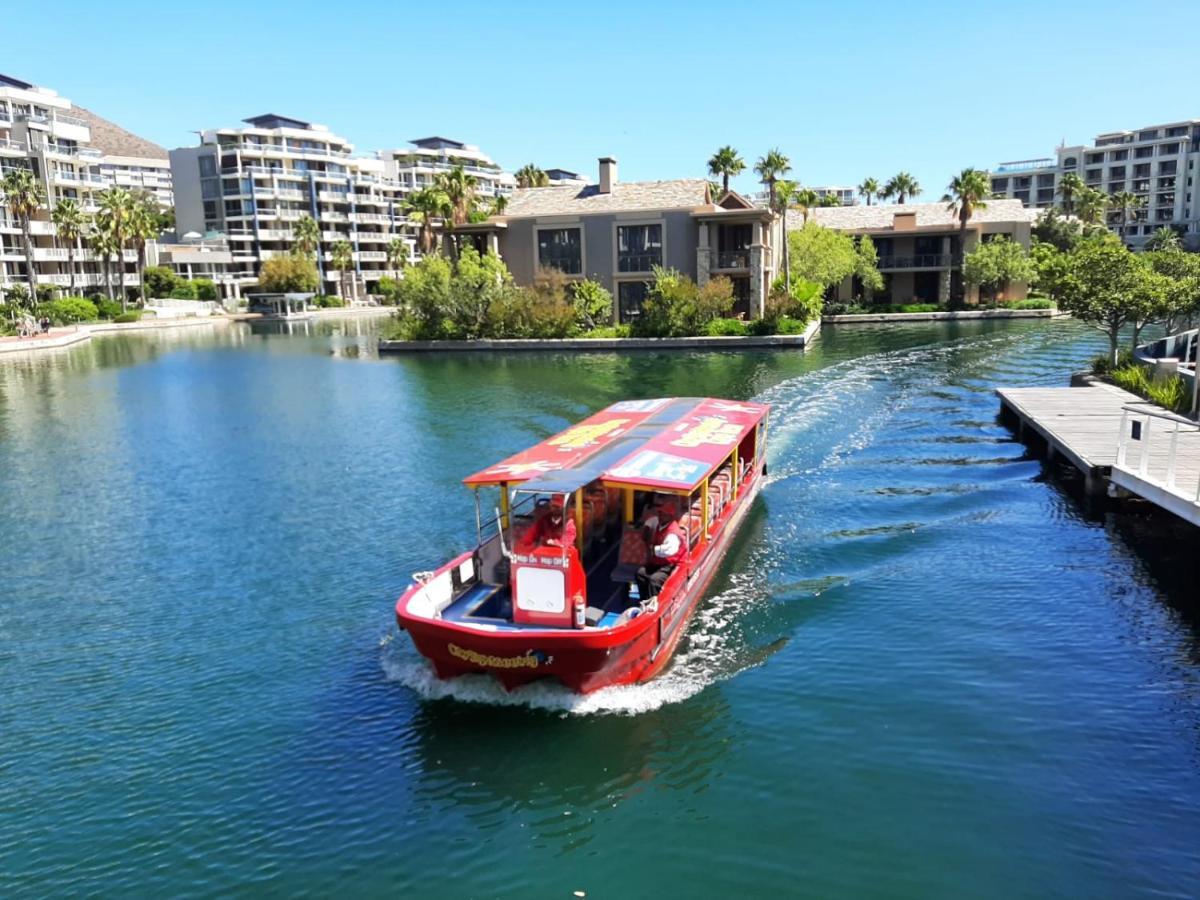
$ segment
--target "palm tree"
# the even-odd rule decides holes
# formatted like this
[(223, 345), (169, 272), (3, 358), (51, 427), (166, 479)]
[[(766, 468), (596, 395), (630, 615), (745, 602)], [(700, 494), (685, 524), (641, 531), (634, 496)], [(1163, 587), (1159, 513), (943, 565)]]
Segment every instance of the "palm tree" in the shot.
[(388, 268), (394, 271), (403, 270), (407, 263), (409, 258), (409, 250), (408, 243), (400, 238), (394, 238), (389, 243), (386, 250)]
[(839, 196), (834, 193), (828, 193), (820, 197), (817, 205), (821, 207), (838, 207), (842, 206), (842, 202)]
[(776, 207), (775, 194), (775, 186), (779, 178), (791, 170), (790, 160), (777, 149), (772, 149), (764, 156), (759, 158), (754, 167), (754, 172), (760, 177), (760, 181), (768, 186), (768, 194), (769, 206), (773, 211)]
[(857, 188), (858, 192), (865, 198), (866, 205), (870, 206), (872, 202), (872, 198), (880, 195), (880, 186), (878, 181), (872, 177), (866, 177), (863, 181)]
[(111, 224), (107, 215), (100, 213), (95, 217), (92, 228), (87, 237), (89, 247), (100, 263), (104, 279), (105, 291), (110, 301), (115, 299), (112, 282), (112, 256), (117, 251), (116, 242), (112, 234)]
[(0, 181), (0, 190), (10, 211), (17, 220), (22, 232), (28, 286), (31, 307), (37, 303), (36, 275), (30, 221), (38, 209), (47, 200), (43, 185), (29, 169), (17, 168), (9, 171)]
[(419, 242), (422, 254), (431, 253), (434, 247), (434, 224), (436, 219), (448, 220), (452, 214), (452, 205), (445, 193), (435, 186), (420, 189), (409, 194), (405, 201), (405, 208), (410, 218), (420, 224)]
[(896, 197), (898, 204), (903, 205), (907, 199), (919, 195), (922, 190), (918, 182), (911, 174), (902, 171), (888, 180), (880, 193), (881, 197), (891, 198)]
[(508, 203), (508, 198), (504, 195), (496, 195), (492, 200), (489, 215), (498, 216), (503, 215), (506, 210)]
[(66, 244), (68, 259), (69, 291), (73, 296), (75, 290), (75, 254), (80, 241), (86, 230), (90, 218), (74, 199), (66, 198), (57, 202), (51, 213), (51, 220), (55, 227), (58, 238)]
[(1145, 205), (1145, 200), (1138, 195), (1127, 191), (1122, 191), (1112, 195), (1110, 201), (1111, 207), (1119, 211), (1121, 215), (1121, 235), (1126, 236), (1129, 215), (1130, 211), (1138, 209)]
[(347, 289), (347, 273), (354, 267), (353, 246), (346, 240), (339, 240), (331, 245), (331, 261), (333, 268), (340, 272), (340, 293), (344, 301), (350, 300)]
[(733, 146), (726, 145), (718, 150), (708, 161), (708, 171), (710, 175), (722, 177), (722, 189), (724, 194), (729, 191), (729, 180), (731, 176), (735, 177), (745, 170), (745, 163)]
[(1174, 229), (1165, 226), (1157, 229), (1144, 245), (1144, 249), (1151, 251), (1157, 251), (1178, 249), (1182, 247), (1181, 237)]
[(819, 195), (811, 188), (804, 189), (795, 191), (792, 199), (793, 205), (801, 211), (803, 224), (806, 225), (812, 209), (820, 205), (821, 199)]
[(137, 252), (137, 268), (139, 291), (143, 304), (149, 299), (146, 295), (145, 274), (147, 250), (147, 243), (160, 235), (161, 213), (156, 199), (146, 191), (133, 195), (133, 201), (129, 213), (129, 236)]
[(790, 298), (791, 294), (790, 267), (790, 249), (787, 237), (787, 222), (786, 218), (787, 210), (796, 202), (799, 191), (799, 184), (793, 180), (779, 179), (774, 184), (774, 203), (772, 210), (783, 217), (783, 258), (785, 273), (785, 292)]
[(122, 187), (114, 187), (100, 193), (99, 207), (106, 223), (106, 230), (112, 242), (113, 248), (111, 252), (116, 255), (117, 261), (118, 284), (120, 288), (122, 308), (123, 312), (127, 310), (127, 297), (124, 287), (124, 264), (123, 253), (131, 235), (130, 216), (134, 203), (133, 195)]
[[(966, 237), (968, 223), (975, 211), (985, 209), (987, 205), (986, 200), (991, 194), (991, 187), (988, 175), (982, 171), (969, 167), (951, 179), (946, 197), (947, 209), (958, 218), (959, 224), (958, 253), (965, 253)], [(954, 297), (958, 300), (958, 291)]]
[(1061, 178), (1058, 185), (1058, 192), (1061, 196), (1063, 212), (1067, 215), (1072, 215), (1076, 199), (1087, 187), (1081, 178), (1076, 173), (1068, 173)]
[(320, 237), (320, 232), (318, 224), (310, 215), (304, 215), (297, 220), (293, 226), (293, 243), (295, 252), (310, 256), (316, 253), (319, 247)]
[(529, 163), (517, 170), (515, 176), (518, 187), (525, 188), (544, 187), (549, 185), (549, 177), (545, 172), (533, 163)]
[(452, 207), (451, 219), (452, 225), (456, 227), (469, 221), (477, 202), (475, 190), (478, 181), (476, 177), (465, 172), (462, 166), (454, 166), (450, 172), (440, 173), (436, 179), (436, 185), (446, 196)]
[(1091, 225), (1098, 225), (1103, 222), (1105, 211), (1109, 202), (1108, 196), (1101, 191), (1090, 187), (1085, 187), (1076, 200), (1079, 218), (1085, 223)]

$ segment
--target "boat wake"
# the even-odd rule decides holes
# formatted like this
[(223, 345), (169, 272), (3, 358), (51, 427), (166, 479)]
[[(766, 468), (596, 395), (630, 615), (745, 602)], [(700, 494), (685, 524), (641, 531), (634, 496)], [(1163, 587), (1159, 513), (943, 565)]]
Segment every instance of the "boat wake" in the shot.
[(468, 675), (446, 680), (439, 679), (428, 662), (419, 656), (404, 637), (393, 632), (382, 640), (380, 662), (385, 677), (410, 689), (426, 700), (445, 699), (496, 706), (516, 706), (568, 715), (638, 715), (687, 700), (713, 685), (761, 663), (779, 647), (755, 648), (746, 645), (735, 625), (748, 604), (769, 599), (760, 586), (752, 587), (747, 583), (736, 583), (727, 590), (701, 602), (673, 659), (663, 674), (646, 683), (603, 688), (582, 696), (551, 680), (535, 682), (507, 692), (496, 680), (486, 675)]

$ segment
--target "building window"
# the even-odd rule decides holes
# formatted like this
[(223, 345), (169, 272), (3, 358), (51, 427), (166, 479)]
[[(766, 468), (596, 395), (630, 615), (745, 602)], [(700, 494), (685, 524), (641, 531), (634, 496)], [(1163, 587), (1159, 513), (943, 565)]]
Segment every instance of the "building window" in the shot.
[(1153, 156), (1154, 148), (1152, 147), (1139, 147), (1135, 149), (1135, 158), (1145, 158)]
[(1113, 161), (1120, 161), (1128, 159), (1128, 149), (1121, 149), (1123, 150), (1110, 151), (1109, 155), (1109, 159)]
[(583, 274), (581, 228), (564, 228), (562, 229), (542, 229), (537, 232), (538, 254), (538, 266), (545, 268), (554, 268), (566, 274)]
[(996, 193), (1003, 193), (1007, 190), (1008, 184), (1008, 178), (992, 178), (992, 190)]
[(617, 231), (618, 255), (618, 272), (647, 272), (662, 264), (662, 224), (618, 226)]
[(1090, 153), (1085, 155), (1085, 162), (1089, 165), (1093, 165), (1102, 163), (1104, 155), (1101, 151), (1101, 153)]
[(1173, 160), (1171, 161), (1166, 161), (1158, 163), (1158, 175), (1174, 175), (1177, 171), (1177, 162)]
[(1073, 157), (1066, 157), (1062, 164), (1064, 168), (1076, 168), (1078, 164), (1077, 158)]
[(648, 284), (643, 281), (624, 281), (618, 283), (618, 314), (620, 323), (627, 323), (640, 316), (643, 304), (649, 292)]
[(201, 156), (198, 160), (200, 177), (216, 177), (216, 165), (215, 158), (211, 156)]

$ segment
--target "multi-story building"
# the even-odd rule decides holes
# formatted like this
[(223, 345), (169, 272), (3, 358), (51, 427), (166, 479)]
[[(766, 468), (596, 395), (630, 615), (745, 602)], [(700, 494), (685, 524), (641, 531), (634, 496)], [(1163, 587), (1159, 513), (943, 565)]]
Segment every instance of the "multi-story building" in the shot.
[[(170, 179), (164, 176), (167, 152), (47, 89), (0, 74), (0, 175), (15, 167), (29, 169), (43, 184), (48, 202), (31, 222), (36, 283), (66, 289), (73, 283), (77, 292), (99, 291), (106, 285), (99, 260), (86, 247), (75, 247), (74, 264), (68, 268), (69, 250), (58, 237), (48, 214), (58, 201), (69, 198), (78, 202), (85, 212), (97, 212), (99, 193), (115, 185), (148, 190), (167, 206), (171, 201)], [(27, 282), (27, 262), (19, 225), (0, 198), (0, 290)], [(130, 250), (124, 252), (123, 273), (111, 273), (114, 285), (119, 278), (127, 287), (137, 284), (133, 270), (137, 255)]]
[[(1200, 245), (1200, 120), (1196, 119), (1097, 135), (1092, 146), (1059, 146), (1054, 157), (1001, 163), (990, 175), (995, 196), (1016, 199), (1033, 208), (1048, 208), (1060, 198), (1059, 182), (1068, 173), (1078, 175), (1087, 185), (1110, 195), (1128, 191), (1142, 198), (1144, 205), (1132, 215), (1124, 236), (1136, 248), (1160, 227), (1175, 227), (1192, 245)], [(1121, 212), (1110, 209), (1108, 219), (1109, 226), (1120, 231)]]
[(827, 197), (835, 197), (841, 206), (854, 206), (857, 202), (857, 191), (855, 187), (841, 186), (822, 186), (812, 188), (819, 198), (823, 200)]
[(484, 198), (510, 194), (516, 187), (514, 176), (506, 172), (478, 147), (441, 137), (436, 136), (411, 140), (413, 147), (382, 151), (377, 155), (384, 162), (386, 175), (409, 189), (417, 189), (433, 184), (437, 176), (459, 166), (476, 179), (476, 194)]
[(485, 222), (454, 229), (460, 240), (470, 239), (481, 249), (497, 249), (518, 284), (531, 285), (542, 269), (556, 269), (571, 278), (598, 280), (613, 294), (617, 321), (626, 323), (640, 314), (655, 266), (674, 268), (702, 284), (721, 274), (733, 282), (738, 314), (759, 316), (776, 269), (776, 249), (782, 238), (781, 219), (733, 192), (714, 200), (706, 179), (621, 183), (615, 158), (600, 159), (598, 184), (553, 186), (515, 190), (504, 213)]
[(549, 182), (549, 186), (577, 185), (582, 187), (590, 183), (588, 179), (580, 174), (572, 171), (560, 168), (552, 168), (544, 170)]
[[(818, 208), (809, 212), (809, 219), (822, 226), (856, 235), (870, 235), (878, 256), (877, 266), (885, 281), (884, 290), (874, 292), (875, 301), (898, 303), (947, 303), (954, 298), (963, 298), (968, 305), (978, 302), (977, 291), (962, 283), (962, 257), (980, 243), (1005, 235), (1028, 249), (1031, 238), (1031, 226), (1038, 213), (1016, 200), (992, 200), (969, 219), (964, 240), (956, 214), (943, 203), (905, 204)], [(837, 299), (848, 300), (863, 294), (857, 279), (848, 277), (837, 289)], [(1003, 292), (1003, 300), (1023, 299), (1028, 291), (1026, 284), (1011, 284)], [(788, 231), (802, 228), (803, 218), (799, 211), (788, 212)]]
[(335, 293), (344, 276), (333, 268), (333, 244), (345, 240), (353, 247), (354, 272), (347, 279), (356, 295), (371, 291), (380, 277), (398, 275), (388, 264), (388, 245), (401, 238), (415, 257), (415, 240), (401, 203), (412, 186), (390, 175), (386, 159), (353, 157), (353, 145), (322, 125), (271, 114), (245, 119), (246, 127), (202, 131), (200, 146), (171, 150), (170, 162), (176, 202), (176, 229), (181, 234), (192, 232), (202, 236), (224, 235), (231, 255), (230, 274), (239, 286), (256, 282), (262, 261), (293, 251), (295, 221), (310, 215), (318, 223), (320, 245), (317, 256), (322, 292)]

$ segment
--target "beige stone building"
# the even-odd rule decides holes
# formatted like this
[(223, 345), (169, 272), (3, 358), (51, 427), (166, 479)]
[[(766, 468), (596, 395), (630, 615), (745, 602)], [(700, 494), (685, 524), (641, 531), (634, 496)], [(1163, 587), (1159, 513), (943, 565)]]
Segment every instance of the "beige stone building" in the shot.
[[(961, 296), (967, 304), (978, 303), (978, 292), (962, 283), (962, 258), (981, 242), (1005, 236), (1029, 249), (1032, 226), (1038, 213), (1016, 200), (993, 200), (972, 215), (964, 235), (960, 230), (957, 214), (944, 202), (930, 203), (818, 208), (809, 212), (809, 219), (822, 226), (856, 235), (870, 235), (879, 257), (878, 267), (885, 280), (884, 290), (873, 293), (875, 302), (906, 303), (948, 303)], [(837, 300), (851, 300), (864, 294), (856, 278), (847, 278), (837, 289)], [(1027, 294), (1027, 285), (1014, 282), (1001, 291), (999, 300), (1023, 299)], [(788, 212), (788, 231), (803, 227), (801, 212)]]

